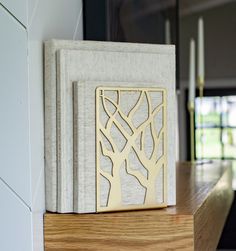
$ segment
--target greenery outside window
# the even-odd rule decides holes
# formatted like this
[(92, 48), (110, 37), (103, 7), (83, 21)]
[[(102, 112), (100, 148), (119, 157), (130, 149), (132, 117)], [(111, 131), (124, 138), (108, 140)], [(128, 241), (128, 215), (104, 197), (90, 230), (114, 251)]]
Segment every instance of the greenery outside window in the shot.
[[(197, 160), (206, 159), (210, 159), (233, 160), (233, 168), (236, 174), (236, 95), (224, 95), (224, 93), (221, 95), (215, 95), (214, 91), (212, 96), (206, 96), (201, 100), (198, 96), (195, 100), (195, 155)], [(236, 189), (236, 181), (234, 186)]]

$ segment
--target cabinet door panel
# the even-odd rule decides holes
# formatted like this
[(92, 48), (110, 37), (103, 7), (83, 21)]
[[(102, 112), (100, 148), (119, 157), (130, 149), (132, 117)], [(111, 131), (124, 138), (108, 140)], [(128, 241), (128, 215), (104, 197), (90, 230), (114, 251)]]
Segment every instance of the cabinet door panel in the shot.
[(0, 0), (0, 3), (6, 8), (25, 26), (27, 26), (27, 0)]
[(0, 196), (1, 200), (0, 213), (0, 249), (3, 251), (12, 251), (16, 250), (21, 251), (32, 251), (31, 218), (31, 212), (10, 189), (0, 180)]
[(0, 25), (0, 32), (1, 36), (0, 43), (0, 158), (1, 162), (0, 169), (0, 177), (26, 202), (29, 206), (31, 205), (30, 186), (30, 156), (29, 133), (29, 121), (28, 82), (27, 46), (27, 35), (26, 31), (4, 8), (0, 7)]

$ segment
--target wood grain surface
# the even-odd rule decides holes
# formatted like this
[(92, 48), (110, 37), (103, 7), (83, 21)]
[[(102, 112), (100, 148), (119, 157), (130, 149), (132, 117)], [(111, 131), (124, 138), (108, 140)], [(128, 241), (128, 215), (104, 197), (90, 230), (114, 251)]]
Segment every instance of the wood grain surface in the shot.
[(188, 163), (182, 163), (177, 166), (177, 205), (163, 209), (136, 211), (92, 214), (60, 214), (46, 213), (44, 218), (45, 242), (45, 250), (48, 251), (109, 251), (126, 251), (141, 250), (145, 251), (168, 250), (195, 250), (203, 251), (207, 250), (211, 251), (215, 250), (233, 199), (233, 194), (231, 181), (232, 177), (231, 165), (228, 163), (219, 163), (207, 164), (195, 166)]

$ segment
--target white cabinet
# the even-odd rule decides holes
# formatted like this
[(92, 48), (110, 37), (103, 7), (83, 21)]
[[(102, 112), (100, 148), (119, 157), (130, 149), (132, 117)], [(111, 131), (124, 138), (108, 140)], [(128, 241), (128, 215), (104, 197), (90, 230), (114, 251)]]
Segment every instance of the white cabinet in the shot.
[(1, 162), (0, 167), (0, 177), (31, 207), (30, 168), (30, 143), (29, 118), (29, 100), (27, 51), (27, 31), (2, 7), (0, 7), (0, 32), (1, 36), (0, 43), (0, 117), (0, 158)]
[(31, 247), (32, 243), (31, 224), (31, 212), (9, 188), (0, 180), (0, 196), (1, 200), (0, 213), (0, 251), (32, 251)]
[(27, 0), (0, 0), (0, 3), (7, 9), (8, 9), (10, 13), (15, 16), (24, 26), (27, 26)]
[(0, 177), (6, 184), (0, 184), (0, 251), (43, 251), (43, 213), (45, 208), (44, 197), (44, 167), (43, 96), (43, 41), (51, 38), (72, 39), (82, 38), (82, 0), (0, 0), (0, 106)]
[(30, 127), (31, 157), (31, 181), (32, 203), (32, 211), (43, 211), (44, 207), (44, 185), (43, 181), (44, 177), (44, 143), (43, 120), (44, 112), (43, 107), (43, 41), (53, 38), (73, 39), (73, 36), (77, 38), (82, 38), (82, 0), (59, 0), (38, 0), (28, 0), (28, 14), (29, 18), (28, 33), (28, 49), (29, 79), (29, 97)]

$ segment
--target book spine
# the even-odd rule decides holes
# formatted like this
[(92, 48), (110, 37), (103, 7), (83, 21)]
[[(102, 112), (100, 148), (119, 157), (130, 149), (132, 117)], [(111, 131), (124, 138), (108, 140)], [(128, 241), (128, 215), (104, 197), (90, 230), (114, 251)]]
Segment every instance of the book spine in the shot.
[(79, 212), (78, 199), (79, 201), (79, 192), (80, 190), (79, 185), (83, 185), (81, 184), (79, 184), (79, 175), (78, 177), (79, 169), (79, 163), (78, 159), (79, 153), (79, 102), (78, 93), (79, 89), (76, 81), (74, 84), (73, 82), (73, 145), (73, 158), (74, 182), (74, 193), (73, 191), (74, 199), (74, 212)]
[(95, 95), (94, 89), (89, 88), (88, 82), (80, 81), (82, 82), (74, 82), (73, 95), (73, 108), (74, 106), (73, 114), (74, 118), (73, 125), (73, 135), (74, 147), (73, 151), (74, 155), (74, 213), (92, 213), (96, 212), (96, 193), (95, 168), (95, 140), (94, 136), (95, 132), (95, 117), (90, 114), (94, 114), (90, 112), (93, 111), (93, 105), (90, 101), (95, 99), (94, 93)]
[(46, 210), (53, 212), (57, 212), (57, 169), (56, 136), (56, 57), (54, 48), (52, 40), (45, 43), (45, 74), (44, 89), (45, 103), (44, 107), (45, 113), (45, 121), (44, 119), (45, 127), (45, 179), (46, 201)]
[(66, 63), (67, 61), (66, 54), (63, 50), (59, 50), (56, 54), (57, 64), (57, 96), (56, 94), (57, 100), (56, 118), (57, 138), (57, 171), (58, 175), (57, 198), (57, 211), (60, 213), (66, 213), (73, 212), (73, 105), (72, 88), (72, 84), (69, 80), (66, 68)]

